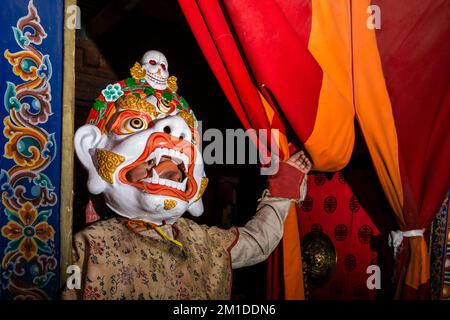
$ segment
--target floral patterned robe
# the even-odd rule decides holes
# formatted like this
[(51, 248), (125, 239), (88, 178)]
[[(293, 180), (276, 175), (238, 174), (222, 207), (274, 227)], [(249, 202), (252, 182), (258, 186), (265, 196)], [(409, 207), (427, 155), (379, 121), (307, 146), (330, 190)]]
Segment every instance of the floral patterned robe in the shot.
[[(226, 230), (197, 224), (189, 219), (179, 218), (175, 224), (160, 226), (166, 238), (143, 222), (119, 217), (95, 223), (78, 233), (74, 239), (74, 262), (81, 270), (81, 289), (65, 289), (62, 294), (63, 299), (226, 299), (230, 299), (232, 279), (232, 269), (253, 265), (264, 261), (272, 252), (282, 238), (284, 222), (292, 204), (303, 200), (306, 193), (306, 175), (281, 162), (279, 172), (269, 179), (269, 189), (265, 191), (258, 205), (255, 215), (245, 226)], [(182, 247), (176, 244), (181, 243)]]
[(126, 218), (118, 217), (92, 224), (76, 235), (74, 241), (74, 262), (80, 267), (82, 276), (82, 289), (65, 289), (62, 294), (63, 299), (87, 299), (91, 300), (108, 299), (229, 299), (231, 291), (231, 264), (230, 251), (238, 238), (238, 229), (234, 228), (227, 230), (199, 225), (188, 219), (180, 218), (176, 224), (162, 226), (163, 231), (182, 243), (183, 247), (178, 246), (162, 237), (153, 229), (141, 229), (132, 227)]

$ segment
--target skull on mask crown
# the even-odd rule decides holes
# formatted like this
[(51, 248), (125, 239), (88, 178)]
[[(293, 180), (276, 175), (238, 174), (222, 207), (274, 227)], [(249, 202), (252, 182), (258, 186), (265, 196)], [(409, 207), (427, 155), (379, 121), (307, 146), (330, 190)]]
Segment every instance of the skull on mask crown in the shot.
[(160, 51), (152, 50), (145, 53), (141, 61), (142, 66), (146, 72), (145, 79), (149, 85), (156, 89), (160, 90), (164, 90), (167, 86), (167, 81), (169, 76), (168, 67), (168, 63), (166, 58)]

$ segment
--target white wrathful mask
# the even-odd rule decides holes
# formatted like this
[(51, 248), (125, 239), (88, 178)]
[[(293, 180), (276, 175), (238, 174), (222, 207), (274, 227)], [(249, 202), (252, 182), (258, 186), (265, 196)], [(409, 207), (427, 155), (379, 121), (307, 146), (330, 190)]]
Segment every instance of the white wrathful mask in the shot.
[(103, 194), (107, 205), (119, 215), (132, 219), (142, 220), (160, 225), (165, 223), (172, 224), (187, 210), (194, 216), (200, 216), (203, 211), (202, 196), (208, 181), (205, 175), (202, 156), (197, 146), (198, 142), (197, 122), (193, 113), (184, 99), (176, 93), (176, 77), (169, 77), (167, 61), (163, 54), (157, 51), (148, 51), (142, 59), (142, 66), (137, 62), (131, 70), (132, 77), (106, 87), (95, 102), (86, 124), (78, 129), (75, 135), (75, 148), (77, 156), (89, 173), (88, 190), (94, 194)]

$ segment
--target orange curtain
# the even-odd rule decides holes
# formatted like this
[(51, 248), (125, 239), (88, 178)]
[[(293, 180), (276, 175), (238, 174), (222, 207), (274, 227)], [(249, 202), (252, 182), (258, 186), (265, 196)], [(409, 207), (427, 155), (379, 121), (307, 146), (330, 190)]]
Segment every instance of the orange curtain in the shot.
[[(450, 161), (450, 139), (448, 133), (450, 121), (450, 96), (449, 92), (450, 76), (450, 26), (449, 22), (450, 8), (446, 0), (428, 1), (415, 0), (407, 1), (366, 0), (351, 2), (354, 84), (355, 110), (379, 178), (402, 231), (427, 229), (438, 211), (450, 183), (450, 171), (447, 166)], [(426, 241), (423, 236), (404, 239), (403, 248), (398, 259), (398, 283), (397, 298), (428, 298), (429, 266)], [(368, 21), (367, 8), (379, 10), (381, 24), (379, 29), (361, 28)]]
[[(415, 0), (314, 0), (179, 0), (182, 9), (202, 50), (231, 104), (246, 128), (277, 128), (281, 130), (283, 138), (280, 146), (284, 157), (288, 157), (288, 145), (305, 148), (314, 161), (314, 169), (321, 171), (337, 171), (347, 164), (352, 152), (355, 132), (354, 120), (359, 122), (378, 176), (400, 226), (403, 231), (427, 228), (438, 209), (450, 184), (450, 140), (447, 134), (450, 116), (449, 82), (450, 78), (449, 6), (446, 0), (427, 1)], [(285, 234), (280, 251), (276, 251), (269, 262), (268, 289), (270, 298), (302, 298), (300, 251), (300, 242), (296, 218), (292, 212), (285, 223)], [(398, 262), (399, 298), (425, 297), (428, 277), (425, 242), (423, 236), (406, 239)]]

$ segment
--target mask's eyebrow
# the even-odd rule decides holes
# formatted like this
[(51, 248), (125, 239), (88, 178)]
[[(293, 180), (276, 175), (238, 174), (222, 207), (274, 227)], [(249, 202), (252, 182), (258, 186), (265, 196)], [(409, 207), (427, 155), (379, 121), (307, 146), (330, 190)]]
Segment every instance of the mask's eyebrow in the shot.
[(115, 112), (112, 117), (111, 116), (108, 122), (105, 127), (105, 128), (108, 133), (110, 132), (114, 129), (115, 125), (115, 123), (118, 117), (121, 113), (122, 112)]

